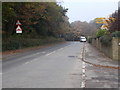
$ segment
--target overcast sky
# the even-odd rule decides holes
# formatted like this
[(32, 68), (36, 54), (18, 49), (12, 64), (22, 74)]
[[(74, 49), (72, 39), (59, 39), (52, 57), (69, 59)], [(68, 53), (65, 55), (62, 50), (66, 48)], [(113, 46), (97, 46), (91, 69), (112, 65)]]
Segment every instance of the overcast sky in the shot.
[(61, 5), (64, 7), (69, 9), (67, 13), (68, 18), (69, 16), (69, 21), (71, 22), (80, 20), (81, 21), (85, 21), (90, 22), (88, 21), (92, 20), (97, 17), (106, 17), (113, 13), (114, 12), (116, 11), (114, 10), (118, 10), (118, 1), (120, 0), (60, 0), (62, 1)]

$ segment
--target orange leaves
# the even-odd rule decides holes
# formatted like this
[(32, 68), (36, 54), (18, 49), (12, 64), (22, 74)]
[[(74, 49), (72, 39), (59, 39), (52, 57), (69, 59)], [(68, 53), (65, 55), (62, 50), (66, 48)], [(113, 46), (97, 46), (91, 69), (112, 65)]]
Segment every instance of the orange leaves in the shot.
[(106, 29), (108, 29), (111, 25), (116, 19), (113, 17), (106, 18), (102, 17), (101, 18), (97, 18), (95, 19), (96, 23), (103, 24), (101, 28)]
[(112, 17), (108, 17), (110, 18), (97, 18), (95, 19), (96, 23), (100, 23), (105, 24), (112, 22), (110, 21), (115, 21), (116, 19)]

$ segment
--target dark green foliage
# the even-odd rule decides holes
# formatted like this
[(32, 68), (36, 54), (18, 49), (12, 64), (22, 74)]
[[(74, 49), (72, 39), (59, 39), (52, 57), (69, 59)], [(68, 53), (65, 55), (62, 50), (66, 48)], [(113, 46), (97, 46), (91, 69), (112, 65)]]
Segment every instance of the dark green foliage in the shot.
[(120, 31), (117, 31), (112, 33), (112, 37), (120, 37)]
[(21, 37), (22, 38), (13, 38), (7, 39), (4, 41), (3, 39), (2, 47), (2, 51), (11, 50), (13, 50), (25, 48), (34, 46), (38, 46), (42, 45), (51, 44), (59, 42), (64, 41), (64, 39), (60, 39), (52, 37), (43, 37), (43, 39), (35, 39), (29, 38), (25, 39)]
[(101, 37), (100, 38), (101, 43), (105, 46), (107, 46), (111, 45), (112, 37), (109, 35), (105, 35)]
[(110, 19), (111, 23), (109, 27), (109, 30), (111, 33), (116, 31), (120, 31), (120, 20), (119, 22), (120, 19), (119, 14), (120, 16), (120, 11), (118, 10), (119, 11), (116, 10), (115, 12), (111, 14), (111, 17), (116, 19), (115, 20), (111, 20)]
[(88, 37), (87, 39), (88, 43), (92, 43), (92, 39), (94, 39), (92, 37)]
[(2, 17), (3, 26), (4, 36), (7, 38), (12, 35), (15, 34), (15, 30), (16, 26), (15, 24), (17, 20), (21, 20), (20, 21), (22, 24), (23, 33), (25, 34), (32, 33), (31, 30), (35, 30), (36, 31), (38, 35), (47, 36), (56, 36), (60, 34), (61, 26), (62, 28), (61, 23), (65, 22), (64, 21), (63, 15), (64, 17), (68, 9), (65, 9), (61, 6), (57, 5), (57, 3), (55, 2), (15, 2), (5, 2), (2, 4), (3, 10), (2, 8), (2, 13), (3, 19)]
[[(2, 27), (3, 43), (2, 45), (3, 51), (10, 50), (18, 49), (27, 47), (36, 46), (49, 43), (54, 43), (60, 41), (64, 41), (55, 37), (58, 37), (64, 34), (67, 30), (65, 32), (63, 25), (64, 22), (65, 24), (65, 20), (64, 18), (67, 11), (67, 9), (66, 9), (61, 6), (57, 5), (57, 3), (55, 2), (3, 2), (2, 5)], [(16, 28), (17, 26), (15, 25), (17, 20), (20, 20), (21, 24), (22, 23), (21, 27), (23, 31), (22, 35), (16, 34)]]
[(97, 31), (96, 36), (98, 38), (105, 35), (109, 33), (106, 29), (101, 29)]

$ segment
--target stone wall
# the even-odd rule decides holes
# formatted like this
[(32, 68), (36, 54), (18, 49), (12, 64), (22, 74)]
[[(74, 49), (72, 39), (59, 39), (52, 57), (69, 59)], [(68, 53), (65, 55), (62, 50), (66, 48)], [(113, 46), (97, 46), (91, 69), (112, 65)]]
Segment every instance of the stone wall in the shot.
[(113, 38), (112, 42), (113, 46), (112, 44), (113, 54), (113, 59), (116, 60), (120, 60), (120, 49), (119, 51), (120, 47), (119, 45), (120, 39), (120, 38)]
[(118, 40), (119, 44), (118, 53), (118, 60), (120, 60), (120, 37)]
[(96, 47), (97, 48), (107, 56), (113, 59), (114, 60), (120, 60), (120, 47), (119, 42), (120, 44), (120, 38), (117, 38), (113, 37), (110, 45), (108, 46), (103, 45), (98, 38), (96, 39), (92, 39), (92, 45)]

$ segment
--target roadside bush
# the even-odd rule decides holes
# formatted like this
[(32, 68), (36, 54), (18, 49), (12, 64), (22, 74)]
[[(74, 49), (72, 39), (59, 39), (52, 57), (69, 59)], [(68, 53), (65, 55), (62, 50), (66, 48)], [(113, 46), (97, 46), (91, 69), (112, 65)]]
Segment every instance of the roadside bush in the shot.
[(96, 36), (97, 38), (101, 38), (100, 37), (105, 35), (109, 33), (106, 29), (101, 29), (97, 31)]
[(87, 39), (88, 43), (92, 43), (92, 37), (89, 36)]
[(120, 37), (120, 31), (117, 31), (112, 33), (112, 37)]
[(112, 37), (109, 35), (105, 35), (101, 37), (100, 36), (100, 41), (104, 46), (108, 46), (111, 45)]
[(2, 46), (2, 51), (13, 50), (24, 48), (30, 47), (43, 45), (52, 44), (59, 42), (64, 41), (64, 40), (60, 38), (48, 37), (46, 38), (41, 39), (37, 39), (23, 38), (15, 38), (3, 39)]

